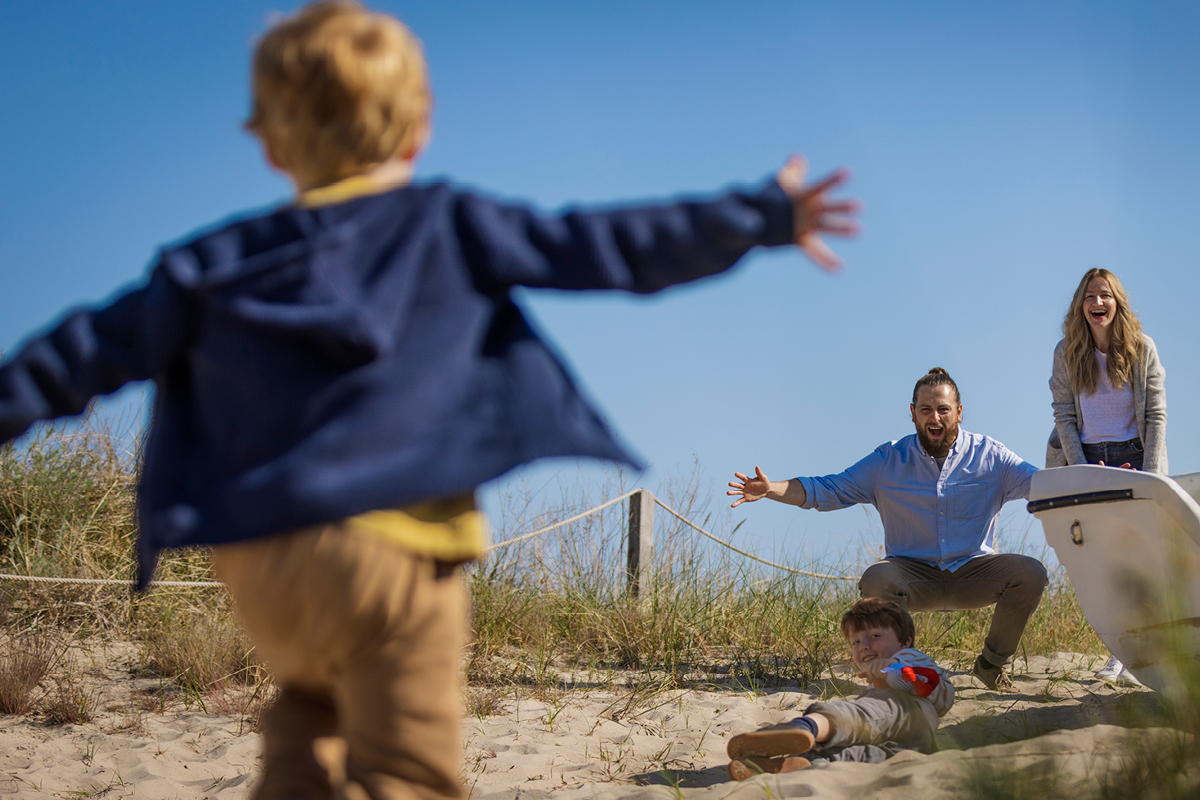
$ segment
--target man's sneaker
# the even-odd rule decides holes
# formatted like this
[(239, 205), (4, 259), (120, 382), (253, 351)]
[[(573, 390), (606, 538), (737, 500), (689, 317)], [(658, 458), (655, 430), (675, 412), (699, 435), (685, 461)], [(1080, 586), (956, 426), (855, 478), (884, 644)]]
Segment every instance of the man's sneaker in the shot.
[(798, 756), (791, 756), (780, 758), (766, 758), (747, 756), (740, 760), (736, 759), (730, 762), (727, 769), (730, 779), (737, 781), (743, 781), (754, 777), (760, 774), (776, 774), (794, 772), (808, 767), (812, 764), (808, 759)]
[(1016, 690), (1004, 667), (991, 665), (980, 654), (974, 663), (973, 674), (987, 689), (1001, 693), (1014, 693)]
[(731, 738), (727, 746), (727, 753), (731, 760), (742, 760), (747, 756), (771, 757), (801, 754), (810, 750), (815, 744), (815, 737), (806, 727), (790, 722), (768, 726), (751, 732), (736, 735)]
[(1142, 686), (1141, 682), (1125, 667), (1122, 662), (1114, 656), (1111, 656), (1105, 666), (1096, 672), (1095, 675), (1099, 680), (1109, 683), (1117, 684), (1121, 683)]

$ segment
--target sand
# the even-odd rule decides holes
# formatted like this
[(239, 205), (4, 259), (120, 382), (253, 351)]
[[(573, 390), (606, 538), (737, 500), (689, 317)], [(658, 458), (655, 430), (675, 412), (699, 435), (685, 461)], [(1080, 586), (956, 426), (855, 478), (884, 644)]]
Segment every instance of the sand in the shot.
[[(1068, 783), (1094, 781), (1116, 765), (1134, 738), (1144, 743), (1173, 733), (1157, 727), (1158, 698), (1148, 689), (1112, 686), (1096, 681), (1090, 671), (1104, 662), (1100, 657), (1058, 654), (1017, 662), (1013, 674), (1019, 693), (1005, 696), (985, 690), (966, 673), (953, 673), (959, 699), (938, 732), (939, 752), (932, 755), (903, 754), (880, 765), (831, 764), (784, 776), (761, 776), (740, 784), (726, 778), (725, 744), (732, 735), (792, 717), (817, 694), (849, 690), (853, 686), (841, 669), (817, 685), (779, 688), (675, 688), (631, 675), (627, 689), (597, 688), (577, 676), (546, 696), (516, 700), (499, 690), (473, 688), (465, 724), (464, 784), (476, 800), (535, 800), (539, 798), (666, 798), (851, 797), (940, 799), (961, 797), (967, 777), (991, 766), (1053, 776)], [(236, 692), (203, 699), (171, 691), (157, 680), (129, 674), (134, 660), (129, 647), (113, 646), (89, 653), (86, 674), (100, 710), (93, 722), (79, 725), (49, 725), (38, 717), (0, 717), (0, 796), (7, 798), (245, 798), (254, 784), (259, 741), (243, 713), (247, 699)]]

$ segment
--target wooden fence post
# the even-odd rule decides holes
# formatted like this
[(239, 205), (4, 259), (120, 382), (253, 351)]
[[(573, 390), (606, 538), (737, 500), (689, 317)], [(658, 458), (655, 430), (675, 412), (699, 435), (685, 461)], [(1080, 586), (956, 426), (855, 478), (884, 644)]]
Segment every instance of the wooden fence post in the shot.
[(641, 489), (629, 497), (628, 551), (627, 570), (627, 593), (634, 598), (645, 598), (649, 596), (654, 550), (653, 520), (655, 503), (653, 494), (649, 490)]

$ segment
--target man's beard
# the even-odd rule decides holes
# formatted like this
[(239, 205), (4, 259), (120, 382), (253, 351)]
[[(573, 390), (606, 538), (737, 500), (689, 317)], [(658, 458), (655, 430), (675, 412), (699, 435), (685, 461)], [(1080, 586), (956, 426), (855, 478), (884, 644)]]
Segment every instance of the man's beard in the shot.
[(917, 433), (920, 444), (928, 455), (936, 459), (941, 459), (946, 457), (957, 438), (959, 428), (957, 422), (953, 426), (949, 425), (944, 426), (942, 437), (936, 441), (927, 436), (923, 428), (917, 425)]

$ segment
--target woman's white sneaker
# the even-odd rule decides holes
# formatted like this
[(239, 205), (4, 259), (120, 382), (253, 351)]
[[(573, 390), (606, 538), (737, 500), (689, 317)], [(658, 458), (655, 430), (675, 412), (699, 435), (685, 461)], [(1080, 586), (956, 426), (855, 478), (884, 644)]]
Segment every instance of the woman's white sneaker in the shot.
[(1114, 656), (1110, 656), (1105, 666), (1095, 672), (1095, 676), (1102, 681), (1113, 682), (1124, 668), (1122, 662)]
[(1095, 673), (1096, 678), (1107, 683), (1127, 683), (1139, 686), (1143, 685), (1129, 670), (1125, 668), (1122, 662), (1114, 656), (1111, 656), (1105, 666)]

